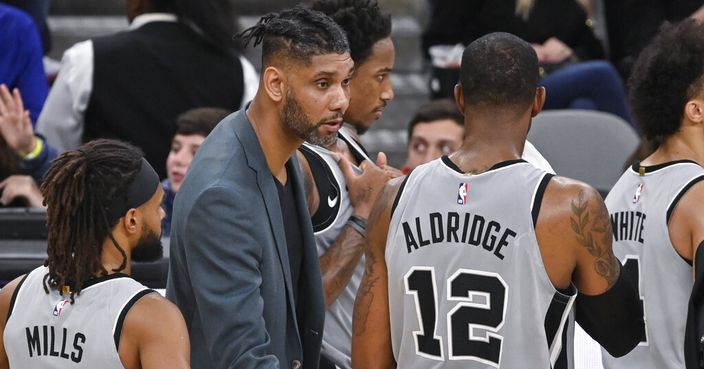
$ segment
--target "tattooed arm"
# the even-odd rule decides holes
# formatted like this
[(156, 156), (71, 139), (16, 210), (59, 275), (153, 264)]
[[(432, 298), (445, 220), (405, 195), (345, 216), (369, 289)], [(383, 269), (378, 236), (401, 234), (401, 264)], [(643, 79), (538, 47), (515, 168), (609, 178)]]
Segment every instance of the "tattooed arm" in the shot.
[(398, 178), (388, 182), (374, 205), (370, 218), (366, 259), (365, 272), (356, 297), (353, 318), (352, 367), (356, 369), (384, 369), (397, 367), (392, 354), (389, 312), (386, 262), (384, 257), (392, 204), (399, 189), (402, 179)]
[(624, 355), (634, 348), (641, 339), (644, 325), (642, 310), (639, 297), (630, 280), (620, 272), (622, 266), (612, 251), (612, 235), (608, 212), (600, 195), (592, 188), (582, 183), (562, 177), (554, 177), (547, 186), (538, 218), (536, 232), (545, 266), (551, 280), (557, 288), (566, 288), (573, 282), (579, 292), (576, 303), (576, 320), (588, 334), (603, 346), (611, 355), (616, 357)]
[(556, 287), (564, 289), (573, 283), (582, 294), (597, 295), (609, 289), (619, 277), (620, 265), (612, 250), (612, 235), (608, 212), (599, 193), (588, 185), (563, 177), (554, 177), (546, 188), (537, 223), (536, 232), (545, 265), (551, 280)]

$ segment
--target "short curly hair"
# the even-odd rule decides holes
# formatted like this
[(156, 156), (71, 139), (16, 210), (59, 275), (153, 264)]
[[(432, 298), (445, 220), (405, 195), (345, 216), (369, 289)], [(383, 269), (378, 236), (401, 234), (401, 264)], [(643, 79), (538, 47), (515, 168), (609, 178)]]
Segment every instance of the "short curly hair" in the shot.
[(373, 45), (379, 41), (391, 36), (391, 18), (390, 14), (381, 10), (376, 0), (316, 0), (310, 5), (312, 9), (320, 11), (332, 18), (346, 33), (350, 48), (350, 53), (353, 60), (356, 64), (361, 64), (371, 55)]
[(667, 23), (663, 25), (654, 40), (641, 53), (636, 61), (629, 81), (630, 101), (633, 113), (646, 138), (653, 140), (661, 140), (676, 133), (681, 127), (685, 103), (702, 91), (704, 84), (704, 24), (689, 18), (675, 25)]

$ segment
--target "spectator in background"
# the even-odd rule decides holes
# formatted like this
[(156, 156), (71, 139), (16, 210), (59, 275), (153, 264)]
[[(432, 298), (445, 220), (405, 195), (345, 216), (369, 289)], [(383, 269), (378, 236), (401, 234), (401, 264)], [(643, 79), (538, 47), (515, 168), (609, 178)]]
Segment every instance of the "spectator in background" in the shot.
[(640, 52), (656, 34), (661, 24), (666, 21), (677, 22), (691, 16), (704, 20), (704, 2), (699, 0), (603, 0), (610, 55), (610, 59), (626, 80), (630, 75), (634, 61)]
[[(407, 162), (402, 171), (407, 174), (420, 165), (441, 157), (449, 155), (459, 149), (464, 141), (465, 135), (464, 117), (453, 100), (445, 99), (438, 99), (430, 102), (420, 107), (409, 123), (408, 132)], [(537, 167), (551, 173), (555, 172), (549, 163), (530, 142), (526, 140), (522, 155), (522, 158)]]
[(48, 15), (50, 6), (50, 0), (0, 0), (3, 3), (21, 9), (31, 16), (37, 28), (41, 41), (43, 51), (43, 55), (48, 54), (51, 48), (51, 34), (46, 19)]
[(162, 222), (162, 236), (169, 237), (174, 199), (187, 173), (188, 168), (197, 150), (216, 125), (231, 112), (223, 109), (205, 107), (190, 110), (180, 115), (176, 121), (176, 132), (172, 140), (171, 147), (166, 162), (167, 178), (161, 182), (165, 192), (164, 200), (162, 206), (166, 214)]
[(48, 89), (48, 83), (44, 70), (42, 58), (44, 54), (36, 26), (29, 15), (16, 8), (0, 3), (0, 43), (2, 50), (0, 54), (0, 84), (6, 84), (10, 89), (19, 88), (25, 96), (25, 104), (30, 113), (31, 121), (35, 123), (47, 97)]
[[(541, 67), (541, 85), (547, 88), (546, 109), (563, 109), (568, 108), (597, 110), (612, 113), (632, 124), (632, 119), (628, 108), (623, 84), (613, 66), (601, 59), (605, 56), (602, 46), (589, 25), (584, 9), (574, 0), (477, 0), (473, 1), (451, 0), (430, 0), (431, 10), (431, 20), (423, 35), (423, 47), (432, 55), (443, 49), (442, 45), (467, 44), (487, 33), (499, 31), (512, 33), (532, 44), (537, 53)], [(458, 79), (458, 67), (455, 63), (449, 68), (434, 68), (435, 77), (431, 86), (434, 97), (451, 97), (454, 86)]]
[(236, 24), (229, 0), (200, 1), (194, 0), (127, 0), (127, 15), (131, 25), (129, 31), (78, 43), (64, 53), (60, 71), (37, 123), (37, 130), (47, 138), (48, 142), (61, 150), (75, 148), (83, 142), (99, 137), (113, 137), (132, 142), (143, 150), (148, 161), (153, 164), (162, 179), (166, 177), (165, 165), (178, 114), (195, 107), (210, 106), (235, 110), (251, 99), (257, 89), (258, 79), (253, 67), (234, 48), (232, 38)]
[(416, 167), (445, 155), (449, 155), (459, 149), (463, 141), (465, 133), (464, 122), (464, 117), (457, 107), (454, 101), (447, 99), (438, 99), (430, 102), (420, 107), (409, 123), (408, 130), (407, 160), (402, 170), (406, 175)]

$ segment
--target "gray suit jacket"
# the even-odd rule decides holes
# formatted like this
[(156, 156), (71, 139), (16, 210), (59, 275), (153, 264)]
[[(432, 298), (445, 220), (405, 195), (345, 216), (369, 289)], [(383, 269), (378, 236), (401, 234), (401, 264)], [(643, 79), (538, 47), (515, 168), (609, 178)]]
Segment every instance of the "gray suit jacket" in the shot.
[(317, 369), (323, 328), (324, 306), (320, 270), (300, 173), (295, 154), (287, 163), (296, 199), (304, 247), (299, 289), (298, 320), (294, 303), (284, 226), (275, 180), (267, 165), (261, 146), (243, 109), (223, 119), (212, 132), (197, 152), (175, 201), (171, 235), (170, 264), (166, 296), (179, 307), (184, 316), (190, 334), (192, 367), (213, 369), (236, 368), (301, 368)]

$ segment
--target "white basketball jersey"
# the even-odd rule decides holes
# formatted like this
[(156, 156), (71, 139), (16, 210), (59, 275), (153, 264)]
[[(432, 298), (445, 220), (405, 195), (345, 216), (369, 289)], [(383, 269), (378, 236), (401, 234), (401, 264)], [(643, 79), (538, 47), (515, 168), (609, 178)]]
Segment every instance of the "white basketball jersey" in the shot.
[[(315, 145), (304, 143), (301, 150), (311, 166), (320, 195), (320, 200), (318, 210), (312, 218), (317, 248), (319, 256), (323, 255), (340, 235), (348, 220), (353, 213), (353, 209), (346, 186), (345, 178), (338, 164), (334, 153), (323, 147)], [(364, 272), (364, 256), (362, 256), (348, 284), (338, 297), (326, 310), (325, 324), (321, 350), (321, 354), (342, 368), (351, 368), (352, 317), (355, 297)], [(339, 137), (346, 142), (353, 155), (358, 159), (369, 159), (361, 148), (349, 135), (343, 127), (339, 132)]]
[(154, 292), (124, 274), (114, 274), (89, 281), (83, 288), (80, 295), (76, 296), (74, 305), (70, 303), (70, 297), (60, 295), (58, 291), (53, 289), (47, 294), (43, 287), (43, 280), (48, 271), (47, 267), (42, 266), (29, 273), (16, 290), (13, 297), (3, 337), (10, 368), (27, 368), (38, 369), (49, 368), (124, 369), (117, 349), (124, 319), (131, 306), (140, 298), (148, 293)]
[(482, 368), (566, 368), (571, 366), (571, 314), (576, 292), (574, 287), (563, 293), (554, 288), (545, 270), (535, 233), (535, 225), (543, 194), (551, 175), (522, 160), (502, 162), (485, 172), (477, 175), (464, 175), (446, 156), (414, 169), (401, 188), (393, 209), (387, 241), (385, 257), (388, 268), (390, 320), (393, 352), (399, 368), (410, 369), (455, 368), (469, 369)]
[(691, 186), (704, 178), (704, 169), (691, 161), (678, 161), (650, 167), (643, 167), (641, 176), (639, 166), (629, 168), (621, 177), (607, 197), (606, 204), (610, 215), (614, 238), (613, 251), (624, 266), (623, 270), (637, 287), (644, 309), (645, 328), (639, 345), (628, 354), (620, 358), (614, 358), (602, 349), (604, 368), (609, 369), (631, 368), (650, 369), (684, 368), (684, 336), (688, 302), (693, 283), (692, 266), (677, 253), (669, 238), (668, 223), (671, 214), (680, 198)]

